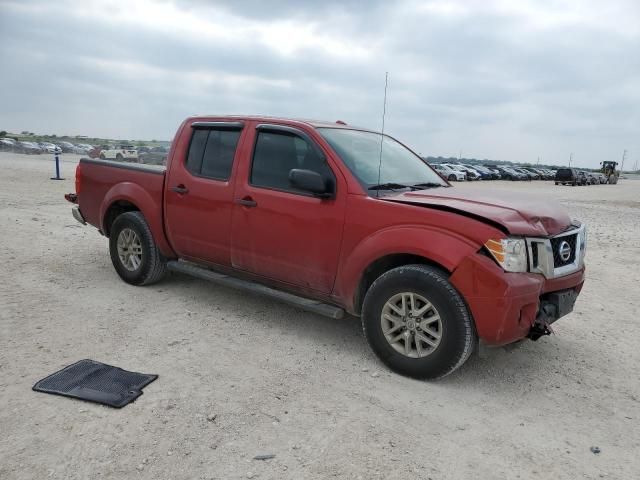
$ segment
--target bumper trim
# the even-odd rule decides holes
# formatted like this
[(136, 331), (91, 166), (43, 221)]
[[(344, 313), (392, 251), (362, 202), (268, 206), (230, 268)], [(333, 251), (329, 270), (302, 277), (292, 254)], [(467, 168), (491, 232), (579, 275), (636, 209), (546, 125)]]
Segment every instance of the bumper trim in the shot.
[(80, 223), (84, 225), (88, 224), (87, 223), (82, 215), (78, 206), (74, 206), (73, 208), (72, 206), (72, 214), (75, 219)]

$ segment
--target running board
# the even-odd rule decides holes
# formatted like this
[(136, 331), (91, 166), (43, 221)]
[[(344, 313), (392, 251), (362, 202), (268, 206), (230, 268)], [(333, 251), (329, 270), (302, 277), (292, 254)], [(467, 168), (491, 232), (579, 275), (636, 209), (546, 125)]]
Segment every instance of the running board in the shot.
[(233, 288), (247, 291), (276, 299), (283, 302), (307, 311), (335, 319), (339, 319), (343, 318), (345, 313), (343, 309), (335, 306), (274, 289), (260, 284), (216, 272), (185, 261), (169, 261), (167, 264), (168, 269), (172, 271), (186, 274), (198, 278)]

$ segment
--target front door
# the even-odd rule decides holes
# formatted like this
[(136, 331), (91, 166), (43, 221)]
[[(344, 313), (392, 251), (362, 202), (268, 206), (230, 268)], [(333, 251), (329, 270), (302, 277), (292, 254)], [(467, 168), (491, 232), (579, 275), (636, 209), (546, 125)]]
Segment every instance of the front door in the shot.
[[(329, 165), (317, 144), (304, 132), (272, 125), (261, 125), (254, 132), (254, 150), (250, 160), (238, 174), (232, 220), (232, 263), (235, 268), (300, 287), (326, 293), (331, 292), (336, 274), (343, 229), (346, 195), (346, 189)], [(336, 197), (324, 199), (316, 197), (309, 193), (297, 190), (289, 184), (289, 171), (296, 168), (316, 171), (335, 185)]]

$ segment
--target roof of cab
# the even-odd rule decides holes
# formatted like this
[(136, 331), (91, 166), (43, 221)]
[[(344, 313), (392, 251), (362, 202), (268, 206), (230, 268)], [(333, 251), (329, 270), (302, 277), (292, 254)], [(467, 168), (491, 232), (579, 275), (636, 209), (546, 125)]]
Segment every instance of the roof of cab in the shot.
[(247, 120), (270, 122), (281, 122), (293, 124), (304, 124), (316, 128), (336, 128), (369, 131), (375, 131), (370, 129), (348, 125), (345, 121), (338, 120), (334, 122), (306, 119), (269, 116), (255, 115), (193, 115), (189, 119), (198, 120), (211, 119), (236, 121)]

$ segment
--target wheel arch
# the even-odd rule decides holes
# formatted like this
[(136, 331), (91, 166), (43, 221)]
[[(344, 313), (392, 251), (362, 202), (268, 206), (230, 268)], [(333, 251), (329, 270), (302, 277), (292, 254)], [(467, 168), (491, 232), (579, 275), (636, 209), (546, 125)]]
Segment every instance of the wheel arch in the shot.
[(385, 273), (395, 268), (407, 265), (413, 265), (418, 264), (431, 266), (438, 269), (448, 276), (451, 272), (441, 264), (427, 257), (410, 253), (392, 253), (379, 258), (371, 262), (363, 271), (354, 297), (354, 313), (360, 314), (366, 293), (374, 282), (377, 279)]
[(448, 231), (436, 227), (414, 226), (406, 226), (392, 228), (377, 232), (359, 243), (347, 256), (341, 269), (335, 291), (336, 295), (341, 298), (348, 312), (356, 315), (360, 314), (365, 294), (375, 279), (391, 269), (410, 264), (420, 264), (434, 266), (448, 275), (456, 268), (465, 257), (476, 252), (481, 247), (469, 239)]
[(167, 240), (164, 231), (162, 209), (162, 204), (157, 202), (148, 192), (139, 185), (129, 182), (123, 182), (115, 185), (108, 191), (104, 198), (99, 217), (102, 221), (100, 229), (105, 236), (109, 237), (111, 227), (113, 222), (118, 215), (130, 211), (140, 211), (144, 217), (151, 231), (154, 240), (158, 248), (163, 255), (168, 258), (174, 258), (176, 255)]

